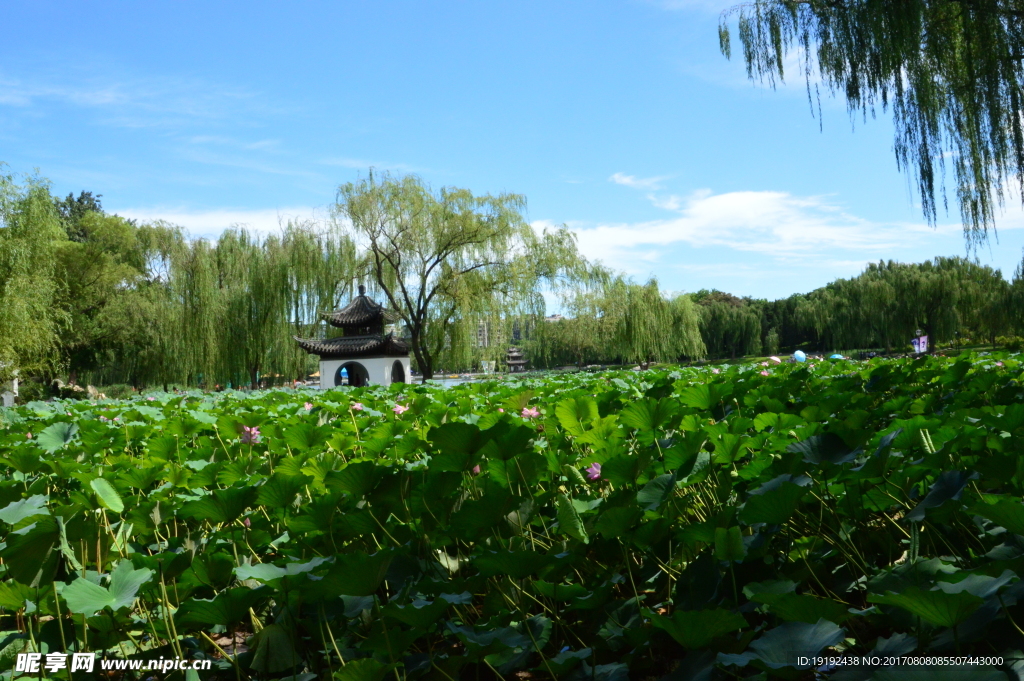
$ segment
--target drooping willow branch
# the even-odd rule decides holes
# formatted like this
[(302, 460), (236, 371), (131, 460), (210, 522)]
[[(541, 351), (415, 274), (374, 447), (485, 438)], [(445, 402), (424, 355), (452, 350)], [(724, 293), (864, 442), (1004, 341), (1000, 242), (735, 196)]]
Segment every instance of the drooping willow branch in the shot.
[(823, 88), (846, 98), (849, 110), (864, 116), (891, 109), (896, 126), (894, 148), (899, 167), (913, 173), (925, 216), (932, 225), (937, 221), (939, 200), (948, 208), (945, 175), (947, 161), (952, 165), (952, 186), (969, 246), (984, 242), (1009, 189), (1020, 188), (1024, 170), (1024, 124), (1021, 119), (1024, 78), (1024, 11), (1016, 0), (752, 0), (724, 12), (719, 27), (722, 52), (730, 57), (732, 25), (735, 21), (749, 78), (774, 83), (785, 78), (785, 56), (795, 52), (810, 95), (817, 75)]

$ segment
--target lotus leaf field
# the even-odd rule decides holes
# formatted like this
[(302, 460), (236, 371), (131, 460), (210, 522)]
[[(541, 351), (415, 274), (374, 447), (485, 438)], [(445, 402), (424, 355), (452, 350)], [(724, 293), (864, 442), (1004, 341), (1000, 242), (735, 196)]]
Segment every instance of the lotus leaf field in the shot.
[[(211, 658), (212, 670), (174, 673), (189, 678), (381, 681), (548, 678), (603, 681), (730, 678), (1016, 680), (1024, 645), (1024, 365), (1013, 355), (967, 355), (899, 360), (570, 374), (439, 387), (171, 395), (112, 402), (38, 402), (4, 412), (0, 430), (0, 671), (10, 677), (17, 652), (96, 651), (111, 657)], [(816, 656), (1002, 656), (1003, 663), (932, 667), (821, 666)]]

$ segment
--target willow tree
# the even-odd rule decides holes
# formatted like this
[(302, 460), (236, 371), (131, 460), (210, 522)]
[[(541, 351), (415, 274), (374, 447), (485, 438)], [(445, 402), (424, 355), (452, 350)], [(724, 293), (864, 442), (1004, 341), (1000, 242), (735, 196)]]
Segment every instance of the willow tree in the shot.
[[(862, 289), (861, 296), (864, 312), (861, 317), (865, 329), (870, 329), (878, 346), (889, 350), (906, 342), (912, 329), (908, 326), (905, 302), (897, 296), (893, 282), (884, 263), (869, 264), (865, 271), (858, 279)], [(871, 347), (871, 343), (865, 343), (860, 347)]]
[(1021, 117), (1024, 80), (1024, 10), (1019, 0), (751, 0), (723, 13), (720, 29), (721, 50), (728, 57), (731, 53), (730, 25), (736, 17), (748, 77), (773, 83), (784, 78), (787, 56), (795, 54), (811, 95), (816, 73), (825, 89), (845, 96), (850, 111), (865, 116), (891, 107), (895, 124), (895, 149), (898, 166), (913, 172), (926, 218), (933, 224), (937, 216), (937, 183), (941, 200), (947, 202), (942, 183), (947, 156), (952, 165), (956, 196), (969, 244), (984, 240), (1009, 184), (1019, 186), (1024, 175), (1024, 124)]
[(553, 291), (560, 313), (551, 318), (539, 319), (532, 325), (530, 336), (523, 345), (534, 366), (561, 366), (571, 364), (582, 366), (591, 361), (606, 360), (610, 333), (608, 325), (605, 293), (617, 274), (600, 264), (581, 261), (581, 266), (574, 276), (564, 281)]
[(701, 335), (709, 355), (713, 357), (734, 357), (761, 352), (762, 331), (761, 312), (750, 299), (737, 297), (717, 290), (712, 291), (700, 290), (694, 297), (699, 313)]
[(587, 276), (561, 292), (561, 307), (565, 316), (542, 325), (543, 358), (549, 361), (569, 358), (579, 366), (590, 360), (636, 363), (645, 367), (654, 361), (676, 361), (683, 357), (694, 359), (705, 356), (705, 347), (700, 334), (699, 315), (689, 295), (667, 296), (661, 291), (655, 278), (643, 285), (599, 265), (589, 268)]
[(1014, 275), (1009, 287), (1006, 298), (1008, 324), (1014, 330), (1017, 335), (1024, 335), (1024, 257), (1015, 268)]
[(957, 272), (964, 260), (957, 258), (947, 258), (939, 257), (934, 260), (904, 267), (898, 270), (901, 276), (897, 280), (896, 295), (906, 306), (908, 319), (916, 319), (917, 326), (928, 336), (932, 345), (952, 339), (959, 326), (960, 318), (957, 310), (965, 303)]
[[(357, 274), (357, 252), (353, 240), (335, 224), (324, 224), (311, 220), (286, 223), (280, 241), (284, 263), (285, 306), (291, 336), (315, 337), (328, 331), (322, 319), (322, 312), (337, 309), (352, 292)], [(281, 345), (282, 355), (276, 361), (279, 373), (298, 378), (305, 378), (308, 355), (289, 339)]]
[(259, 379), (266, 369), (275, 365), (289, 342), (287, 262), (279, 236), (271, 236), (264, 239), (243, 229), (235, 228), (223, 233), (216, 245), (218, 273), (224, 316), (222, 320), (221, 364), (228, 378), (237, 383), (242, 375), (247, 377), (252, 388), (258, 387)]
[(45, 183), (31, 178), (24, 187), (17, 185), (13, 177), (0, 175), (0, 382), (10, 379), (17, 370), (23, 376), (33, 373), (50, 374), (57, 366), (59, 332), (67, 322), (67, 315), (55, 305), (60, 290), (56, 274), (58, 248), (67, 238)]
[(802, 311), (805, 317), (815, 329), (824, 347), (828, 349), (843, 349), (872, 347), (881, 342), (890, 321), (886, 312), (881, 306), (886, 297), (875, 295), (886, 290), (866, 274), (852, 279), (838, 279), (811, 293)]
[(335, 209), (340, 224), (348, 225), (365, 251), (363, 274), (385, 298), (389, 307), (397, 313), (408, 334), (416, 364), (424, 379), (432, 378), (439, 359), (447, 352), (455, 355), (473, 341), (477, 327), (473, 321), (483, 316), (518, 314), (525, 303), (536, 300), (536, 294), (545, 282), (553, 282), (577, 265), (575, 241), (565, 229), (538, 236), (522, 216), (526, 199), (514, 194), (475, 196), (468, 190), (447, 187), (435, 192), (415, 176), (378, 175), (371, 172), (366, 179), (340, 186)]
[(997, 337), (1007, 332), (1012, 324), (1010, 289), (1010, 285), (1003, 276), (1001, 271), (975, 262), (963, 261), (958, 271), (962, 302), (958, 307), (959, 324), (974, 338), (985, 338), (994, 348)]
[(706, 349), (700, 334), (699, 317), (691, 297), (684, 295), (668, 298), (659, 289), (657, 281), (653, 278), (643, 285), (618, 277), (610, 283), (605, 293), (606, 313), (610, 329), (609, 346), (625, 363), (638, 363), (645, 369), (652, 361), (677, 360), (682, 356), (699, 359), (705, 355)]
[(190, 384), (196, 382), (213, 383), (222, 370), (221, 346), (226, 336), (226, 313), (222, 269), (224, 258), (208, 240), (190, 239), (182, 232), (164, 225), (152, 225), (151, 235), (158, 258), (153, 259), (154, 264), (159, 263), (164, 267), (152, 276), (153, 284), (149, 290), (151, 306), (162, 312), (159, 316), (159, 342), (153, 348), (159, 356), (155, 357), (150, 352), (145, 366), (154, 381)]

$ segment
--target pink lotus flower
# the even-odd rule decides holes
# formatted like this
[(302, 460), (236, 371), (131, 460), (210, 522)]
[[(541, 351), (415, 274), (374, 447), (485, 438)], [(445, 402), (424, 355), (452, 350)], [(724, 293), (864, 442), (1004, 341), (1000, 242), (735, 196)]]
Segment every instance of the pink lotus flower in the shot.
[(720, 374), (720, 369), (716, 368), (712, 368), (712, 370), (711, 370), (713, 374)]
[(536, 418), (540, 416), (539, 409), (535, 407), (524, 407), (521, 413), (522, 418)]
[(585, 471), (589, 480), (594, 481), (601, 479), (601, 464), (596, 462), (591, 464)]
[(760, 365), (766, 367), (769, 365), (768, 362), (761, 362)]
[(766, 370), (763, 370), (759, 372), (759, 373), (764, 376), (768, 376), (769, 374), (770, 373)]
[(475, 476), (476, 475), (480, 474), (481, 470), (481, 469), (480, 465), (475, 465), (472, 469), (471, 473), (472, 472)]
[(304, 405), (305, 410), (309, 411), (313, 408), (313, 404), (309, 402), (305, 402)]
[(243, 432), (240, 438), (241, 443), (250, 445), (259, 443), (261, 435), (258, 427), (253, 427), (243, 426)]
[(504, 413), (504, 409), (499, 407), (497, 411), (500, 413)]
[(155, 397), (150, 396), (146, 398), (148, 402), (149, 401), (155, 401)]
[(995, 364), (995, 366), (999, 367), (1003, 367), (1004, 365), (1005, 364), (1001, 361), (997, 361)]
[(409, 407), (402, 405), (397, 404), (391, 409), (396, 415), (400, 415), (405, 412), (408, 411)]
[(243, 524), (246, 528), (250, 528), (251, 527), (251, 523), (250, 519), (247, 517), (243, 519)]
[(32, 439), (32, 437), (33, 437), (31, 432), (27, 432), (26, 434), (26, 438), (28, 439)]
[(364, 405), (359, 402), (357, 402), (352, 404), (350, 408), (353, 410), (357, 411), (361, 411), (364, 409)]

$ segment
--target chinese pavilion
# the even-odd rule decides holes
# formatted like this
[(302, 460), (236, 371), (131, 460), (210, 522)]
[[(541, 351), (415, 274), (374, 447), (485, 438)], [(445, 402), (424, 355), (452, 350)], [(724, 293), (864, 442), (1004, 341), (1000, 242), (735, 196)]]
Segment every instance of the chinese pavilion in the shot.
[(518, 348), (513, 346), (509, 348), (506, 354), (506, 364), (510, 373), (519, 373), (525, 371), (527, 362), (524, 357), (522, 351)]
[(323, 316), (329, 324), (343, 330), (343, 336), (319, 340), (294, 337), (301, 348), (320, 357), (320, 384), (323, 389), (346, 385), (357, 387), (373, 384), (382, 385), (407, 382), (410, 372), (409, 346), (391, 332), (385, 333), (386, 324), (396, 321), (397, 316), (366, 296), (364, 286), (359, 285), (359, 294), (345, 307)]

